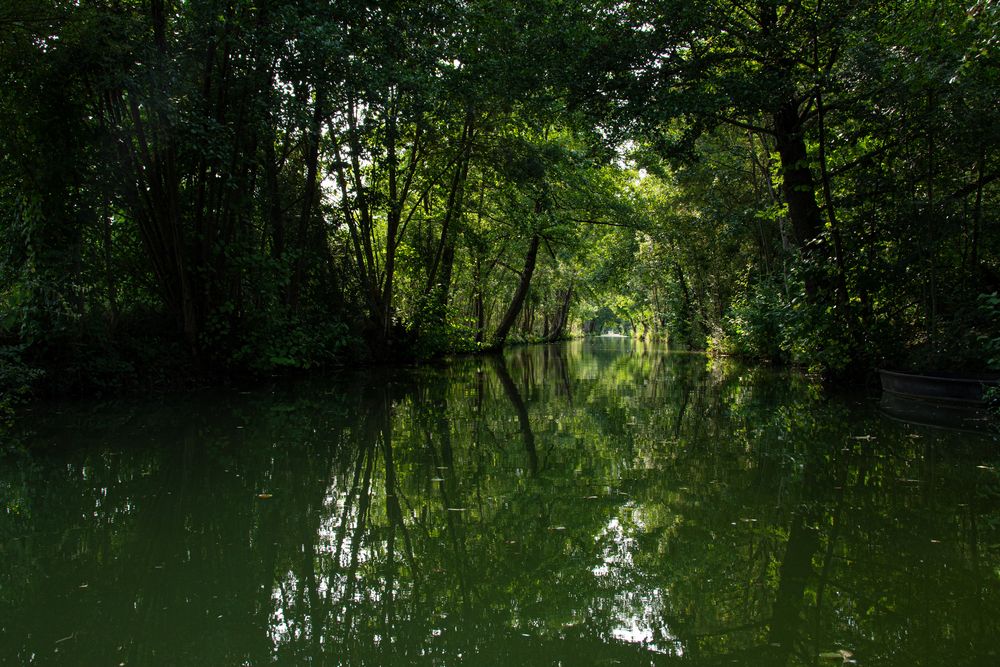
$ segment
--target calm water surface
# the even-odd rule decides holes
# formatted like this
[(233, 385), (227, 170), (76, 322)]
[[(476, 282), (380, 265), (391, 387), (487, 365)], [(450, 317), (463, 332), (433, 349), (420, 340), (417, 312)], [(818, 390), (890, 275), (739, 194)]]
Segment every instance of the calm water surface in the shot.
[(19, 665), (838, 665), (1000, 665), (1000, 444), (991, 438), (893, 422), (865, 395), (824, 397), (804, 376), (725, 363), (618, 338), (517, 349), (504, 358), (461, 360), (440, 367), (394, 370), (248, 392), (210, 393), (141, 402), (66, 405), (36, 409), (16, 435), (31, 452), (3, 459), (0, 472), (0, 663)]

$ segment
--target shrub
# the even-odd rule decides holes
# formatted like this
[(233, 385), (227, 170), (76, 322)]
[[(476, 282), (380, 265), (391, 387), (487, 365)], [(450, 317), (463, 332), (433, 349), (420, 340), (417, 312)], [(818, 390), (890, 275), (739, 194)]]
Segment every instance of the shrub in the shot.
[(11, 425), (17, 406), (30, 395), (43, 375), (41, 370), (28, 365), (22, 358), (23, 346), (9, 346), (0, 346), (0, 430), (6, 429)]

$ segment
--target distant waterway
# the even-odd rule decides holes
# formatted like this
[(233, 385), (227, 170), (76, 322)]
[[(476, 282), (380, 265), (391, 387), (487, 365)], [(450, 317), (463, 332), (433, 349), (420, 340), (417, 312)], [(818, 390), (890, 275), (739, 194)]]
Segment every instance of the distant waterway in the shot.
[(709, 359), (626, 338), (601, 337), (561, 344), (516, 348), (504, 356), (461, 359), (435, 366), (365, 372), (248, 391), (217, 391), (144, 400), (50, 404), (33, 408), (12, 434), (23, 453), (6, 457), (0, 468), (0, 664), (134, 666), (378, 665), (1000, 665), (1000, 445), (992, 435), (935, 429), (889, 418), (880, 412), (876, 395), (828, 395), (802, 374)]

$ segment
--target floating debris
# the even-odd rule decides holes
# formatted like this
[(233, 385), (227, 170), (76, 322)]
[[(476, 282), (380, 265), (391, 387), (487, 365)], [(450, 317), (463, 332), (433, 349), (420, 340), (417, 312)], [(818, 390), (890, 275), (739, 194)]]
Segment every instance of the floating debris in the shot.
[(836, 662), (838, 661), (844, 664), (853, 664), (854, 660), (851, 660), (853, 653), (848, 650), (841, 649), (841, 650), (825, 652), (818, 655), (819, 659), (825, 661), (832, 661)]

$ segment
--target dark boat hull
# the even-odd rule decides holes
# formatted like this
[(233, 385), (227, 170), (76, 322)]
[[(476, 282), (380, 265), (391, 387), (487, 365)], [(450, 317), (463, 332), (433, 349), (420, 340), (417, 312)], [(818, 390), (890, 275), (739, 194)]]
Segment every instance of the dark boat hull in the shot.
[(879, 373), (883, 391), (887, 394), (908, 400), (929, 401), (937, 403), (951, 403), (972, 406), (985, 406), (985, 391), (987, 387), (998, 386), (997, 378), (987, 376), (975, 377), (953, 377), (910, 374), (879, 369)]

